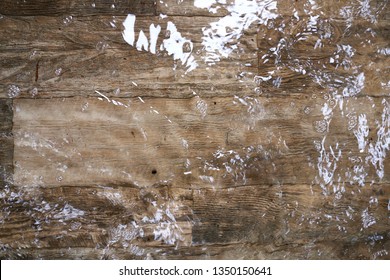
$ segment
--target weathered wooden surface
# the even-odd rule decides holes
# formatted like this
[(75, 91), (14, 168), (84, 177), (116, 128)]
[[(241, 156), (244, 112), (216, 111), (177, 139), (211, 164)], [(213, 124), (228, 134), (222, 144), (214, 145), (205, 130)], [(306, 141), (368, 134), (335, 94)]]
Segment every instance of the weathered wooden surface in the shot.
[(0, 128), (0, 186), (3, 186), (10, 181), (9, 175), (13, 173), (13, 150), (14, 146), (12, 130), (13, 121), (13, 117), (12, 100), (8, 99), (0, 99), (0, 121), (1, 119)]
[[(334, 147), (339, 143), (347, 155), (339, 160), (342, 166), (338, 168), (340, 175), (356, 166), (349, 158), (358, 157), (366, 158), (370, 155), (367, 150), (360, 152), (355, 134), (357, 127), (350, 127), (350, 117), (334, 117), (327, 133), (316, 122), (323, 123), (322, 106), (325, 100), (321, 98), (310, 100), (306, 98), (221, 98), (203, 99), (197, 96), (190, 99), (113, 99), (109, 102), (96, 94), (96, 98), (38, 99), (14, 99), (14, 123), (13, 132), (15, 139), (14, 161), (17, 168), (14, 173), (14, 183), (21, 186), (33, 183), (40, 185), (85, 185), (92, 181), (97, 184), (116, 183), (133, 183), (143, 187), (160, 182), (172, 180), (179, 184), (220, 184), (226, 187), (244, 184), (311, 184), (318, 174), (313, 172), (320, 156), (315, 144), (326, 138), (323, 149), (328, 150), (331, 145), (337, 153), (341, 148)], [(356, 114), (367, 113), (369, 124), (381, 117), (381, 98), (369, 103), (367, 99), (349, 100), (348, 106), (359, 109)], [(367, 166), (368, 176), (364, 179), (369, 183), (377, 177), (375, 166)], [(373, 144), (378, 141), (377, 130), (373, 128), (366, 140)], [(387, 164), (382, 182), (390, 183), (390, 168)], [(342, 176), (346, 180), (352, 180), (347, 176)], [(112, 102), (122, 102), (118, 106)], [(310, 114), (304, 113), (309, 108)]]
[(154, 0), (127, 0), (121, 1), (99, 0), (89, 0), (85, 1), (71, 0), (45, 0), (23, 1), (2, 0), (0, 3), (0, 10), (2, 15), (13, 16), (64, 16), (64, 19), (75, 16), (98, 15), (104, 14), (111, 15), (124, 15), (130, 13), (135, 13), (139, 15), (154, 15), (156, 11), (156, 5)]
[[(390, 259), (390, 166), (388, 162), (390, 136), (389, 9), (387, 1), (329, 1), (253, 1), (256, 21), (239, 31), (232, 40), (222, 36), (226, 42), (219, 50), (210, 48), (210, 42), (217, 42), (221, 36), (210, 26), (223, 26), (228, 34), (233, 30), (222, 21), (237, 14), (232, 1), (213, 5), (215, 12), (194, 6), (194, 1), (15, 1), (0, 2), (0, 185), (0, 259), (342, 259)], [(131, 46), (123, 40), (124, 21), (128, 13), (135, 13), (135, 43), (142, 31), (150, 43), (150, 27), (160, 25), (156, 53)], [(170, 21), (193, 48), (182, 47), (198, 63), (192, 71), (160, 46), (173, 35), (167, 29)], [(231, 48), (226, 58), (219, 52)], [(249, 21), (247, 13), (240, 16)]]
[[(308, 196), (311, 187), (306, 185), (286, 186), (250, 186), (228, 189), (205, 189), (197, 191), (164, 185), (157, 185), (141, 189), (128, 185), (121, 186), (96, 186), (44, 188), (31, 190), (21, 188), (16, 197), (6, 196), (9, 202), (3, 206), (11, 213), (3, 220), (8, 223), (9, 232), (2, 231), (3, 255), (7, 256), (27, 258), (35, 257), (78, 258), (171, 258), (186, 257), (191, 258), (303, 258), (367, 258), (367, 248), (377, 253), (380, 247), (388, 250), (388, 229), (386, 207), (389, 187), (375, 186), (365, 189), (358, 195), (347, 195), (341, 199), (325, 198), (317, 193), (316, 187), (312, 186), (315, 194)], [(160, 227), (159, 221), (153, 220), (161, 210), (175, 216), (175, 221), (171, 220), (173, 229), (170, 235), (155, 241), (152, 233)], [(360, 212), (366, 210), (378, 222), (367, 229), (352, 221), (362, 219)], [(378, 203), (370, 204), (365, 198), (373, 196), (378, 197)], [(179, 248), (175, 249), (174, 245), (166, 244), (169, 239), (177, 241)], [(379, 238), (384, 237), (377, 243), (370, 243), (370, 239)], [(307, 243), (308, 238), (315, 241)], [(154, 205), (150, 201), (157, 201)]]
[[(186, 98), (192, 96), (194, 91), (201, 96), (233, 96), (244, 91), (252, 95), (261, 93), (269, 95), (290, 95), (315, 91), (326, 91), (329, 84), (340, 90), (354, 84), (350, 77), (357, 76), (356, 69), (365, 74), (367, 83), (359, 95), (386, 96), (388, 92), (381, 87), (381, 83), (387, 83), (389, 56), (379, 55), (378, 59), (373, 60), (372, 56), (378, 56), (378, 50), (387, 48), (390, 35), (387, 21), (380, 21), (372, 27), (370, 22), (360, 20), (350, 28), (346, 20), (324, 20), (320, 22), (321, 28), (331, 30), (332, 40), (323, 39), (323, 47), (314, 49), (318, 37), (313, 31), (308, 35), (304, 31), (309, 21), (307, 17), (297, 20), (291, 17), (270, 22), (269, 27), (254, 25), (244, 33), (240, 41), (240, 51), (233, 52), (228, 59), (223, 59), (211, 68), (203, 59), (207, 54), (202, 45), (202, 27), (206, 27), (217, 19), (205, 17), (192, 17), (192, 24), (188, 26), (186, 17), (145, 17), (137, 19), (135, 23), (135, 34), (142, 30), (149, 39), (149, 27), (152, 23), (161, 25), (162, 30), (157, 42), (158, 47), (165, 38), (168, 20), (174, 23), (183, 37), (191, 39), (194, 45), (192, 53), (198, 65), (196, 70), (185, 74), (186, 69), (179, 61), (174, 68), (172, 56), (165, 51), (157, 52), (155, 56), (149, 52), (141, 52), (125, 43), (122, 37), (124, 15), (115, 18), (108, 16), (76, 18), (65, 24), (61, 18), (36, 17), (32, 18), (18, 17), (5, 17), (0, 22), (0, 62), (1, 68), (0, 97), (8, 97), (12, 84), (18, 87), (20, 97), (29, 98), (66, 97), (78, 95), (84, 96), (93, 95), (95, 90), (103, 91), (108, 97), (118, 95), (122, 97), (144, 96)], [(277, 48), (281, 38), (285, 38), (287, 44), (282, 50), (277, 63), (271, 47)], [(344, 62), (346, 52), (339, 48), (350, 45), (354, 53), (352, 61)], [(273, 79), (260, 83), (258, 76), (267, 77), (273, 72)], [(381, 69), (387, 75), (378, 75), (375, 69)], [(280, 26), (284, 27), (278, 32), (272, 28)], [(308, 40), (302, 40), (302, 33), (306, 34)], [(375, 34), (366, 32), (367, 28), (371, 28)], [(274, 81), (278, 79), (282, 79), (280, 86)]]
[[(334, 1), (318, 0), (314, 2), (299, 1), (295, 0), (277, 1), (255, 1), (258, 3), (262, 3), (261, 7), (272, 10), (275, 3), (277, 3), (276, 8), (280, 16), (292, 16), (296, 11), (298, 16), (306, 16), (309, 10), (312, 15), (320, 14), (326, 17), (339, 18), (343, 18), (340, 12), (343, 8), (347, 10), (349, 5), (350, 15), (355, 17), (364, 16), (364, 12), (360, 11), (365, 8), (362, 2), (360, 6), (352, 5), (352, 1)], [(229, 14), (229, 6), (234, 5), (235, 0), (229, 0), (225, 1), (228, 5), (216, 3), (210, 7), (214, 8), (211, 13), (207, 8), (198, 7), (194, 5), (195, 0), (187, 0), (180, 3), (176, 0), (162, 0), (156, 2), (157, 6), (157, 12), (160, 13), (172, 16), (176, 15), (187, 16), (194, 16), (221, 17)], [(372, 16), (387, 17), (389, 16), (389, 11), (386, 5), (385, 1), (376, 0), (374, 1), (370, 1), (370, 9), (365, 11), (367, 14), (373, 10)]]

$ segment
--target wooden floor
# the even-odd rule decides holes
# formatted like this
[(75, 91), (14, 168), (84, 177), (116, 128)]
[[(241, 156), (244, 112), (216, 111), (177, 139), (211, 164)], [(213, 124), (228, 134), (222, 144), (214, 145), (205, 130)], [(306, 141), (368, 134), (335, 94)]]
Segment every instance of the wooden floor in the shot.
[[(319, 0), (313, 1), (283, 1), (263, 0), (209, 1), (147, 0), (45, 0), (25, 1), (1, 0), (0, 9), (0, 259), (390, 259), (390, 1)], [(134, 28), (126, 23), (134, 21)]]

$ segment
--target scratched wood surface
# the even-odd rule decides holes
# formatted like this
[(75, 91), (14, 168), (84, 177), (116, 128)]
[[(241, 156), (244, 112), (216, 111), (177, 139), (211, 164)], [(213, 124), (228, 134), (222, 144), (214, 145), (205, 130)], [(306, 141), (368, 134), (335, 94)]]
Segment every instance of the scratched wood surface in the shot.
[[(0, 255), (1, 259), (390, 259), (390, 166), (388, 159), (390, 137), (389, 8), (387, 1), (372, 1), (366, 10), (350, 1), (316, 1), (316, 5), (300, 1), (277, 1), (278, 16), (263, 23), (251, 23), (231, 45), (237, 46), (228, 57), (222, 57), (213, 64), (207, 63), (208, 52), (204, 41), (209, 27), (232, 13), (234, 1), (219, 5), (214, 13), (194, 6), (194, 1), (163, 0), (159, 1), (4, 1), (0, 2)], [(165, 50), (157, 48), (156, 54), (128, 45), (123, 38), (123, 22), (128, 14), (136, 14), (135, 37), (142, 31), (149, 38), (151, 24), (161, 26), (157, 47), (170, 38), (168, 22), (174, 23), (181, 36), (194, 44), (190, 53), (198, 65), (191, 71)], [(260, 5), (272, 1), (256, 1)]]

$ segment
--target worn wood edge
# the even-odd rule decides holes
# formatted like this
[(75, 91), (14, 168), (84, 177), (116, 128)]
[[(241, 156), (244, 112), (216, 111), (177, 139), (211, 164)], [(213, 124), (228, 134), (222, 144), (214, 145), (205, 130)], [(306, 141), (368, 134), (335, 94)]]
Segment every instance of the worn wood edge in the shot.
[(13, 99), (0, 99), (0, 162), (0, 189), (4, 188), (4, 185), (12, 182), (13, 172), (13, 157), (14, 153), (13, 124)]
[[(34, 250), (26, 248), (15, 249), (3, 247), (0, 252), (0, 259), (31, 260), (45, 259), (72, 260), (95, 260), (99, 259), (108, 260), (203, 260), (283, 260), (287, 259), (292, 260), (311, 260), (315, 259), (320, 260), (373, 260), (378, 259), (389, 260), (388, 256), (381, 254), (375, 256), (366, 254), (367, 249), (381, 251), (380, 246), (368, 246), (366, 240), (359, 240), (355, 242), (320, 242), (305, 244), (296, 244), (286, 252), (280, 248), (267, 247), (265, 248), (256, 244), (245, 243), (235, 244), (195, 245), (185, 249), (159, 249), (159, 253), (152, 249), (145, 250), (145, 255), (136, 255), (136, 250), (114, 248), (102, 249), (79, 247), (55, 249), (45, 248), (34, 248)], [(317, 248), (323, 248), (324, 254), (318, 254)], [(382, 242), (387, 250), (389, 250), (389, 243)], [(237, 257), (238, 252), (243, 255)]]
[[(87, 258), (134, 258), (138, 259), (151, 258), (172, 258), (189, 255), (189, 258), (202, 258), (202, 256), (212, 258), (235, 258), (236, 254), (225, 250), (229, 248), (241, 248), (242, 255), (253, 259), (264, 258), (316, 258), (320, 259), (347, 258), (374, 258), (369, 252), (375, 253), (374, 249), (379, 252), (390, 245), (387, 230), (387, 202), (388, 188), (378, 185), (369, 189), (364, 187), (362, 193), (336, 200), (332, 197), (327, 197), (316, 191), (306, 198), (308, 186), (284, 187), (274, 186), (270, 189), (264, 189), (259, 192), (258, 188), (249, 187), (245, 189), (251, 193), (255, 192), (253, 198), (247, 197), (257, 203), (260, 211), (263, 203), (256, 202), (256, 198), (265, 196), (265, 200), (272, 204), (274, 199), (278, 200), (278, 194), (272, 191), (285, 191), (284, 195), (279, 198), (280, 214), (272, 210), (277, 220), (268, 219), (267, 224), (277, 223), (271, 239), (257, 240), (251, 229), (246, 228), (246, 222), (242, 223), (242, 230), (248, 230), (246, 236), (239, 239), (232, 238), (216, 239), (205, 241), (194, 239), (186, 245), (163, 245), (152, 241), (142, 242), (132, 241), (124, 248), (125, 244), (115, 242), (111, 244), (104, 238), (97, 236), (92, 228), (77, 234), (77, 230), (64, 234), (63, 230), (68, 228), (68, 224), (79, 221), (84, 225), (86, 221), (81, 218), (72, 218), (65, 223), (57, 223), (52, 229), (61, 235), (70, 235), (63, 242), (63, 247), (49, 248), (55, 244), (43, 246), (33, 243), (33, 238), (42, 239), (43, 245), (52, 233), (47, 231), (50, 227), (31, 235), (31, 245), (29, 242), (29, 231), (24, 231), (24, 234), (14, 232), (8, 228), (6, 234), (12, 236), (19, 235), (24, 237), (13, 243), (1, 243), (0, 257), (6, 259), (33, 258), (61, 258), (61, 254), (67, 250), (63, 257), (68, 258), (85, 258), (85, 251), (96, 252)], [(302, 213), (310, 215), (310, 211), (320, 216), (341, 214), (352, 209), (351, 215), (358, 218), (358, 225), (360, 212), (368, 205), (368, 200), (372, 198), (372, 194), (379, 196), (378, 206), (368, 206), (369, 212), (378, 219), (378, 210), (382, 219), (377, 223), (353, 235), (344, 233), (337, 233), (336, 222), (321, 222), (317, 225), (308, 221), (298, 228), (291, 227), (293, 237), (288, 237), (287, 233), (283, 233), (283, 216), (289, 221), (291, 226), (295, 216), (289, 216), (289, 211), (295, 211), (297, 221)], [(227, 195), (243, 197), (243, 193), (234, 193), (224, 190), (207, 190), (215, 195), (208, 196), (194, 193), (186, 198), (190, 203), (192, 195), (195, 203), (189, 204), (193, 218), (200, 220), (192, 226), (193, 235), (202, 232), (206, 234), (219, 223), (223, 223), (227, 216), (221, 213), (214, 217), (199, 213), (201, 204), (196, 205), (196, 201), (210, 201), (204, 205), (211, 208), (219, 207), (226, 210), (233, 206), (231, 214), (234, 218), (247, 217), (256, 220), (256, 212), (244, 205), (238, 208), (234, 205), (240, 202), (237, 198), (232, 201), (233, 204), (224, 206), (222, 200), (215, 204), (215, 196), (225, 200)], [(48, 195), (56, 200), (54, 202), (49, 199), (42, 192), (48, 193), (51, 191), (42, 189), (39, 197), (34, 192), (25, 194), (32, 199), (31, 207), (39, 208), (43, 200), (53, 204), (59, 199), (58, 195)], [(85, 199), (74, 196), (79, 192), (72, 190), (72, 195), (66, 202), (84, 211), (95, 203), (88, 199), (89, 206), (80, 207)], [(117, 211), (111, 212), (112, 220), (120, 221), (122, 216), (126, 219), (125, 208), (132, 204), (116, 204), (112, 201), (116, 207)], [(309, 241), (319, 234), (323, 234), (324, 228), (328, 234), (313, 242)], [(92, 236), (93, 242), (101, 244), (94, 249), (89, 245), (88, 239)], [(368, 241), (376, 236), (383, 236), (380, 240), (373, 245)], [(98, 196), (101, 204), (103, 197), (107, 203), (113, 196)], [(23, 200), (15, 205), (14, 213), (20, 213), (18, 204), (27, 202)], [(322, 244), (338, 244), (331, 250)], [(361, 247), (366, 251), (362, 254), (353, 253), (349, 250), (360, 251)], [(80, 188), (82, 194), (91, 193), (88, 189)], [(33, 252), (53, 252), (40, 255)], [(388, 255), (380, 255), (377, 257), (387, 259)], [(320, 205), (323, 212), (315, 212)], [(178, 197), (171, 196), (173, 200), (180, 201)], [(342, 222), (342, 225), (349, 229), (348, 224)], [(319, 250), (323, 250), (322, 254), (315, 255)], [(3, 236), (1, 241), (5, 242), (7, 237)], [(102, 223), (112, 225), (108, 220)], [(124, 186), (123, 191), (131, 191)], [(149, 189), (156, 194), (157, 189)], [(299, 207), (293, 201), (299, 201)], [(67, 242), (72, 242), (72, 246), (68, 246)], [(213, 250), (220, 252), (214, 255)], [(39, 220), (39, 216), (35, 215), (35, 219)], [(18, 221), (15, 216), (12, 221)], [(20, 221), (25, 224), (25, 218)], [(0, 229), (7, 225), (3, 223)], [(367, 253), (367, 247), (372, 249)], [(112, 189), (105, 189), (108, 193)], [(150, 195), (146, 192), (146, 199)], [(76, 205), (74, 200), (79, 201)], [(173, 194), (176, 189), (172, 189)], [(211, 209), (211, 214), (215, 212)], [(102, 217), (106, 216), (102, 212)], [(105, 227), (101, 223), (100, 227)], [(345, 219), (340, 216), (341, 220)]]

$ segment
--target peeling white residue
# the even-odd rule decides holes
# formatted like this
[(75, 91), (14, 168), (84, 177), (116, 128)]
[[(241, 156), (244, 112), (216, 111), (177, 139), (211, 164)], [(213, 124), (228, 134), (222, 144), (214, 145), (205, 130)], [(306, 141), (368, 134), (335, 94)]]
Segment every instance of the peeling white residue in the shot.
[(134, 46), (135, 36), (134, 28), (136, 17), (136, 16), (132, 14), (128, 14), (124, 22), (123, 21), (124, 30), (122, 33), (122, 35), (125, 41), (132, 46)]
[(207, 9), (214, 14), (219, 7), (212, 9), (212, 5), (213, 6), (218, 3), (221, 4), (226, 4), (226, 0), (194, 0), (194, 6), (201, 9)]
[(122, 195), (119, 192), (115, 191), (112, 189), (103, 188), (100, 192), (99, 190), (97, 194), (99, 197), (103, 197), (107, 199), (114, 205), (120, 205), (123, 203), (124, 203)]
[(109, 102), (111, 102), (111, 100), (105, 95), (96, 90), (94, 91), (97, 93)]
[(332, 215), (326, 214), (324, 214), (324, 217), (331, 220), (333, 218)]
[(345, 172), (346, 177), (347, 181), (349, 179), (351, 184), (358, 183), (359, 186), (363, 187), (365, 184), (365, 180), (368, 175), (368, 172), (367, 172), (363, 161), (361, 157), (354, 156), (350, 157), (349, 156), (349, 160), (353, 165), (352, 170), (349, 170)]
[(7, 96), (10, 98), (15, 98), (19, 96), (21, 92), (20, 88), (16, 85), (11, 85), (8, 87), (8, 91)]
[(210, 183), (214, 183), (214, 177), (210, 176), (200, 175), (202, 176), (199, 176), (200, 179), (205, 182)]
[(176, 220), (174, 213), (178, 210), (178, 206), (172, 201), (162, 203), (160, 202), (152, 201), (151, 203), (153, 210), (154, 208), (153, 216), (148, 215), (143, 217), (142, 222), (146, 224), (152, 225), (153, 228), (154, 240), (159, 240), (166, 244), (171, 245), (175, 244), (178, 245), (178, 243), (184, 240), (182, 233), (183, 232)]
[(169, 21), (167, 24), (167, 30), (170, 34), (169, 38), (165, 39), (160, 47), (161, 50), (166, 50), (169, 55), (173, 55), (174, 60), (180, 60), (182, 64), (188, 66), (187, 72), (191, 71), (197, 67), (197, 63), (195, 62), (194, 58), (191, 54), (193, 50), (193, 43), (189, 40), (182, 36), (180, 32), (179, 33), (175, 25), (175, 24)]
[(160, 34), (161, 30), (161, 26), (159, 25), (155, 26), (154, 24), (151, 24), (149, 29), (150, 35), (150, 51), (152, 54), (156, 54), (156, 46), (159, 34)]
[[(186, 67), (186, 73), (195, 69), (198, 65), (195, 58), (192, 54), (193, 50), (193, 45), (192, 41), (182, 36), (173, 22), (169, 21), (166, 28), (166, 33), (170, 36), (164, 39), (162, 43), (159, 47), (160, 51), (165, 51), (172, 56), (175, 61), (178, 60)], [(158, 37), (161, 32), (161, 26), (152, 24), (149, 25), (150, 41), (150, 45), (148, 39), (143, 30), (140, 31), (136, 45), (137, 51), (148, 51), (153, 54), (156, 54)], [(135, 37), (135, 33), (134, 29), (135, 25), (136, 17), (135, 15), (129, 14), (123, 23), (125, 30), (121, 33), (125, 41), (132, 46), (134, 46)]]
[(378, 204), (378, 198), (373, 196), (371, 196), (369, 202), (370, 206), (377, 206)]
[[(107, 101), (110, 103), (114, 104), (116, 106), (122, 106), (127, 108), (128, 106), (128, 105), (121, 103), (123, 102), (117, 101), (113, 99), (108, 98), (107, 96), (96, 90), (95, 89), (95, 93), (99, 94), (102, 97)], [(98, 99), (103, 100), (102, 98), (98, 98)]]
[(319, 183), (322, 189), (326, 192), (326, 186), (333, 183), (335, 172), (337, 168), (337, 163), (340, 159), (342, 155), (341, 150), (338, 146), (338, 143), (336, 144), (335, 149), (330, 145), (328, 151), (325, 146), (326, 135), (319, 144), (318, 151), (319, 153), (317, 166), (319, 174), (320, 179), (321, 179)]
[(144, 236), (144, 232), (142, 228), (138, 226), (136, 222), (132, 221), (134, 222), (127, 224), (120, 224), (115, 227), (110, 228), (109, 237), (110, 237), (109, 242), (110, 245), (114, 244), (119, 243), (125, 248), (129, 246), (129, 242), (133, 240), (138, 237), (142, 237)]
[[(236, 0), (225, 8), (231, 13), (217, 21), (211, 23), (209, 27), (203, 29), (202, 44), (206, 53), (204, 60), (210, 65), (214, 64), (222, 58), (227, 58), (234, 50), (238, 48), (237, 44), (230, 44), (241, 38), (245, 30), (246, 30), (250, 27), (252, 23), (261, 24), (266, 24), (269, 19), (274, 19), (278, 16), (275, 12), (277, 7), (277, 1), (271, 0), (256, 1), (246, 0)], [(200, 8), (207, 8), (212, 13), (216, 11), (213, 7), (216, 3), (225, 4), (224, 1), (195, 1), (194, 5)]]
[(376, 222), (375, 218), (369, 212), (367, 207), (362, 213), (361, 215), (363, 227), (366, 228), (367, 228), (375, 224)]
[(355, 211), (349, 206), (348, 205), (348, 209), (345, 211), (347, 216), (350, 220), (354, 220), (353, 218), (353, 214)]
[(361, 73), (355, 77), (348, 78), (348, 84), (343, 90), (343, 96), (345, 97), (349, 97), (358, 95), (362, 90), (364, 88), (365, 80), (365, 76), (363, 72)]
[(372, 1), (370, 0), (358, 0), (357, 2), (361, 5), (359, 6), (358, 7), (358, 14), (362, 17), (366, 19), (369, 19), (372, 23), (376, 22), (376, 19), (375, 14), (372, 14), (371, 5), (370, 5)]
[(136, 44), (136, 47), (138, 51), (142, 51), (143, 50), (148, 51), (149, 49), (149, 43), (147, 38), (143, 31), (141, 30), (139, 34), (138, 40)]
[(60, 163), (58, 164), (56, 169), (59, 171), (64, 173), (68, 168), (68, 166), (62, 163)]
[(169, 222), (162, 222), (158, 224), (155, 228), (153, 232), (154, 234), (154, 239), (157, 240), (164, 242), (166, 244), (170, 245), (177, 244), (178, 241), (183, 241), (182, 232), (181, 228), (179, 227), (177, 223), (173, 223), (168, 221)]
[(140, 97), (137, 98), (143, 103), (145, 103), (145, 101)]
[(204, 100), (199, 98), (200, 97), (197, 97), (198, 99), (196, 103), (196, 109), (200, 114), (202, 118), (205, 118), (207, 114), (208, 105), (207, 104)]
[[(33, 133), (25, 132), (25, 133), (21, 135), (17, 135), (20, 137), (15, 137), (15, 145), (17, 145), (23, 147), (30, 147), (34, 150), (37, 151), (42, 148), (45, 148), (49, 150), (62, 155), (63, 156), (68, 157), (65, 153), (61, 152), (56, 147), (56, 143), (53, 141), (42, 137), (37, 133)], [(44, 152), (42, 152), (41, 156), (45, 156)]]
[(376, 172), (381, 180), (384, 176), (384, 162), (386, 158), (387, 153), (390, 149), (390, 103), (385, 99), (383, 99), (382, 103), (384, 107), (382, 115), (382, 119), (381, 122), (377, 121), (377, 138), (376, 143), (370, 143), (368, 149), (369, 156), (366, 157), (366, 161), (370, 161), (375, 168), (376, 168)]
[(68, 220), (77, 218), (81, 216), (84, 216), (85, 212), (76, 208), (69, 204), (65, 204), (61, 211), (61, 212), (56, 213), (53, 217), (56, 219), (63, 220), (67, 221)]
[(189, 148), (188, 141), (184, 139), (181, 140), (182, 146), (186, 149), (188, 149)]
[(378, 50), (378, 53), (382, 55), (389, 56), (390, 56), (390, 47), (386, 47), (388, 48), (382, 48)]
[[(276, 167), (272, 161), (273, 151), (266, 150), (261, 144), (256, 146), (248, 146), (241, 149), (241, 151), (220, 149), (216, 150), (213, 154), (214, 159), (209, 161), (204, 161), (204, 172), (221, 170), (224, 171), (223, 177), (231, 177), (235, 183), (240, 184), (247, 182), (247, 175), (248, 171), (256, 171), (258, 172), (263, 169), (268, 169), (269, 172), (275, 171)], [(279, 141), (282, 146), (276, 148), (278, 154), (282, 151), (278, 149), (284, 149), (283, 141)]]
[[(354, 1), (350, 1), (355, 5), (349, 5), (345, 6), (340, 9), (340, 15), (347, 20), (348, 28), (352, 25), (353, 21), (356, 17), (360, 17), (361, 19), (369, 21), (372, 23), (376, 23), (378, 20), (377, 16), (380, 14), (381, 10), (387, 8), (388, 1), (380, 1), (374, 2), (370, 0), (358, 0)], [(375, 3), (374, 6), (370, 4)]]
[(254, 77), (255, 82), (259, 84), (264, 81), (268, 81), (272, 79), (272, 73), (268, 73), (271, 75), (267, 76), (263, 76), (257, 75)]
[(145, 132), (144, 128), (141, 127), (141, 129), (140, 127), (141, 133), (145, 141), (149, 140), (148, 139), (146, 131)]
[(191, 167), (191, 161), (187, 158), (185, 162), (185, 166), (187, 170), (188, 169)]
[(245, 106), (248, 106), (248, 104), (244, 99), (237, 96), (235, 96), (235, 100), (236, 99), (242, 104)]
[[(248, 129), (254, 129), (258, 121), (262, 120), (265, 118), (266, 114), (265, 110), (259, 98), (256, 98), (248, 96), (243, 97), (235, 96), (234, 95), (234, 99), (233, 104), (237, 104), (240, 105), (240, 104), (247, 107), (247, 112), (249, 116), (246, 120), (246, 124), (248, 125)], [(238, 102), (234, 101), (237, 100)]]
[(376, 258), (386, 256), (388, 255), (388, 251), (384, 249), (378, 251), (374, 253), (373, 254), (373, 259), (378, 259)]
[(360, 153), (364, 152), (367, 144), (367, 138), (369, 134), (369, 128), (367, 124), (367, 119), (366, 114), (360, 114), (358, 120), (358, 126), (356, 130), (354, 130), (354, 135), (356, 136)]

